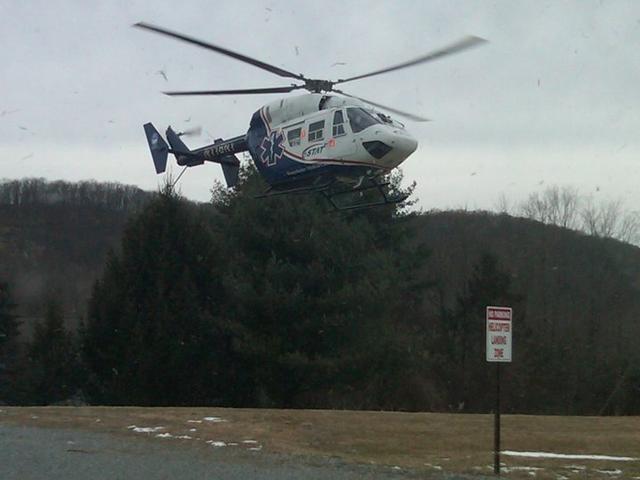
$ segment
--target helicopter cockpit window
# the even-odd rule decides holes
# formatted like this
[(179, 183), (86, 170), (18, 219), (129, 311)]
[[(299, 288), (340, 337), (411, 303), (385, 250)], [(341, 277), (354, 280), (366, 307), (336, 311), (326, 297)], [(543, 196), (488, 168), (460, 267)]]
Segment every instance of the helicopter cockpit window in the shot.
[(347, 113), (351, 127), (351, 128), (354, 133), (358, 133), (366, 128), (375, 124), (380, 123), (380, 121), (367, 112), (361, 108), (348, 108)]
[(324, 119), (323, 121), (311, 123), (309, 126), (308, 141), (310, 142), (324, 139), (323, 138)]
[(287, 136), (288, 141), (289, 145), (293, 147), (294, 146), (300, 145), (301, 141), (301, 130), (303, 130), (299, 127), (300, 128), (295, 128), (288, 131)]
[(344, 119), (342, 110), (339, 110), (334, 113), (333, 124), (333, 130), (332, 132), (334, 137), (340, 136), (345, 134), (344, 125)]

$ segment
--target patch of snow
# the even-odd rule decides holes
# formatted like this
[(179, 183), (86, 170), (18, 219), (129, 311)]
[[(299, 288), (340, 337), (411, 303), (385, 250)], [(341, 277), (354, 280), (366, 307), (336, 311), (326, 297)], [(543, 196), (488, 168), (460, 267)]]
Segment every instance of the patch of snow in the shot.
[(174, 438), (181, 439), (192, 439), (192, 437), (188, 435), (179, 435), (181, 436), (177, 436)]
[(97, 423), (101, 422), (101, 419), (98, 418), (94, 421)]
[(247, 450), (254, 451), (260, 451), (262, 448), (262, 446), (260, 445), (256, 447), (252, 447)]
[(164, 430), (165, 427), (160, 426), (156, 427), (138, 427), (134, 425), (132, 425), (128, 427), (127, 428), (132, 430), (137, 433), (153, 433), (162, 430)]
[(545, 469), (540, 467), (518, 466), (511, 466), (509, 467), (503, 467), (502, 470), (506, 471), (504, 472), (519, 471), (536, 472), (539, 471), (543, 470)]
[(613, 469), (615, 470), (595, 470), (599, 473), (605, 474), (608, 475), (619, 475), (623, 473), (622, 471), (618, 469)]
[(520, 457), (543, 458), (573, 459), (586, 460), (598, 460), (621, 461), (635, 461), (640, 460), (639, 458), (629, 457), (625, 457), (602, 455), (569, 454), (563, 454), (548, 452), (526, 452), (510, 451), (508, 450), (500, 452), (504, 455)]
[(206, 441), (206, 443), (211, 445), (214, 447), (225, 447), (226, 445), (226, 443), (222, 441), (217, 441), (210, 440)]
[(580, 465), (572, 465), (574, 464), (565, 466), (565, 468), (574, 470), (578, 470), (578, 471), (587, 469), (586, 468), (586, 466)]
[(193, 428), (188, 430), (191, 432), (195, 432), (198, 430), (194, 428)]
[(172, 438), (173, 436), (173, 435), (167, 432), (159, 434), (157, 434), (156, 437), (163, 438)]
[(203, 420), (214, 423), (226, 422), (228, 421), (219, 417), (203, 417)]
[(75, 443), (74, 441), (67, 441), (67, 444), (72, 445), (76, 444)]
[(398, 471), (399, 471), (402, 469), (398, 466), (393, 466), (392, 469)]
[(187, 423), (202, 423), (202, 420), (187, 420)]
[(255, 440), (243, 440), (242, 443), (247, 444), (256, 444), (259, 443)]
[(37, 419), (40, 418), (36, 415), (32, 415), (31, 418), (33, 419)]

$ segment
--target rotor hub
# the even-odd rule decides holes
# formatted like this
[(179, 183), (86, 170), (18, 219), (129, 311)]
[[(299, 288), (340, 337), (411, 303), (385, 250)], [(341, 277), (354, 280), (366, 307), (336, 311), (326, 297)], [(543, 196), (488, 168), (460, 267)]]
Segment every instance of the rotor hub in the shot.
[(329, 92), (333, 90), (334, 82), (328, 80), (318, 79), (307, 79), (306, 81), (305, 88), (314, 93)]

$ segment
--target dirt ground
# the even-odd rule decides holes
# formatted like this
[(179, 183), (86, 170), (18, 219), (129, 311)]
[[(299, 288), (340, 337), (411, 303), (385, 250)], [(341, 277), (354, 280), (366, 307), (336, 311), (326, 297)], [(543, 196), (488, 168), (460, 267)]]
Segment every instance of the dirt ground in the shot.
[[(79, 429), (147, 439), (151, 441), (175, 442), (182, 448), (208, 448), (246, 450), (310, 457), (336, 458), (349, 463), (384, 465), (421, 471), (478, 474), (491, 474), (493, 466), (493, 415), (333, 411), (199, 408), (85, 407), (0, 407), (0, 424)], [(631, 457), (636, 460), (548, 459), (502, 455), (503, 476), (507, 478), (572, 479), (610, 478), (640, 479), (640, 417), (577, 417), (502, 415), (502, 449), (509, 451), (544, 452)]]

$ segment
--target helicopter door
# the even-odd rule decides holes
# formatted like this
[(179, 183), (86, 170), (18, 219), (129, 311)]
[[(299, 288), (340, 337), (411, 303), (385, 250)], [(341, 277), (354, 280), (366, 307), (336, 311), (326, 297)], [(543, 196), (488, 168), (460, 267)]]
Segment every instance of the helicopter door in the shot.
[(356, 150), (355, 138), (351, 136), (347, 135), (344, 113), (340, 108), (333, 113), (332, 134), (328, 142), (328, 146), (333, 149), (332, 156), (340, 158), (346, 155), (354, 153)]
[(301, 143), (301, 139), (304, 134), (303, 130), (304, 124), (303, 122), (298, 123), (298, 124), (291, 126), (285, 128), (288, 146), (295, 150), (299, 150)]

